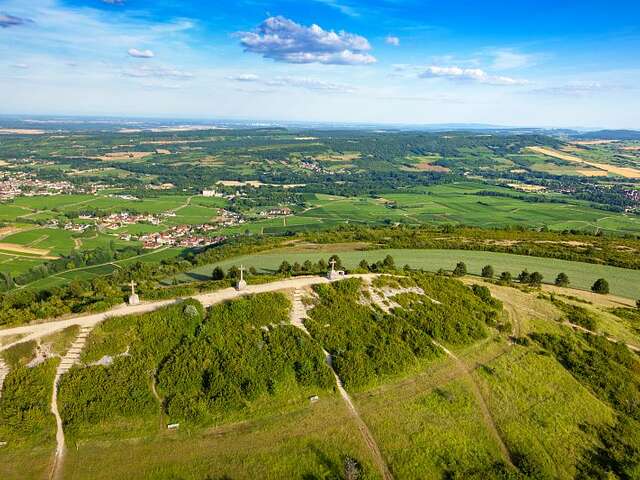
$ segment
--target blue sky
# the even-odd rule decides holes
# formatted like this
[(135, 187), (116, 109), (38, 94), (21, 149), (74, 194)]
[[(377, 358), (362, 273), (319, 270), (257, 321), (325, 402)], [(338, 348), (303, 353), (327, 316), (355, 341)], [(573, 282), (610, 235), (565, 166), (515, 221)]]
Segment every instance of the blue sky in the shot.
[(516, 125), (640, 128), (640, 2), (627, 1), (525, 0), (481, 1), (389, 0), (232, 0), (218, 1), (158, 0), (0, 0), (0, 113), (116, 115), (390, 123), (486, 123)]

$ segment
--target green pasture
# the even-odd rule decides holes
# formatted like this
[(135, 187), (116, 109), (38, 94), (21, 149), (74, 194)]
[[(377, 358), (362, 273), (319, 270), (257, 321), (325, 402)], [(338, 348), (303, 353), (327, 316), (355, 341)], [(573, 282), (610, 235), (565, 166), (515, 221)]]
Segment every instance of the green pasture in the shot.
[[(372, 262), (381, 260), (387, 255), (392, 255), (397, 266), (406, 265), (435, 272), (441, 268), (452, 270), (460, 260), (466, 263), (469, 273), (479, 275), (483, 266), (491, 263), (497, 275), (503, 271), (509, 271), (515, 276), (524, 269), (541, 272), (545, 282), (552, 283), (559, 272), (564, 272), (569, 276), (572, 288), (589, 289), (597, 278), (605, 278), (610, 282), (611, 293), (630, 298), (640, 297), (640, 271), (608, 266), (538, 257), (534, 257), (495, 252), (456, 250), (390, 249), (386, 250), (354, 251), (336, 251), (347, 268), (355, 268), (362, 259)], [(298, 262), (302, 264), (305, 260), (317, 261), (322, 258), (326, 260), (331, 254), (330, 252), (318, 253), (301, 253), (291, 249), (280, 249), (226, 260), (215, 265), (205, 265), (179, 276), (178, 280), (208, 279), (216, 265), (226, 269), (233, 265), (243, 264), (248, 267), (252, 266), (261, 271), (275, 271), (282, 261), (286, 260), (290, 263)]]
[(74, 243), (72, 233), (65, 230), (54, 228), (36, 228), (31, 230), (19, 232), (8, 236), (3, 239), (3, 242), (12, 243), (34, 248), (49, 250), (51, 255), (59, 255), (68, 254), (74, 247)]

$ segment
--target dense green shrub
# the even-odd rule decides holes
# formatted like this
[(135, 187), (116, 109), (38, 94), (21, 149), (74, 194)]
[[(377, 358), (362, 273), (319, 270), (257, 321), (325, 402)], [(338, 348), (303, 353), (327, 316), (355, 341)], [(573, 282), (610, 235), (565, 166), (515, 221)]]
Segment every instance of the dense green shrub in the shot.
[(603, 294), (608, 294), (610, 290), (609, 284), (607, 280), (603, 278), (601, 278), (597, 280), (596, 281), (591, 288), (591, 289), (594, 293)]
[(586, 308), (566, 303), (561, 301), (554, 297), (551, 302), (564, 313), (565, 320), (573, 324), (581, 326), (589, 330), (595, 331), (597, 327), (597, 320), (594, 315), (590, 312)]
[(316, 285), (314, 288), (319, 298), (315, 306), (309, 313), (309, 318), (305, 320), (305, 324), (314, 338), (318, 339), (333, 357), (333, 364), (338, 374), (345, 384), (350, 387), (359, 387), (372, 383), (386, 375), (399, 373), (415, 363), (418, 359), (433, 358), (438, 352), (426, 333), (415, 326), (408, 320), (392, 314), (385, 314), (360, 303), (362, 284), (359, 279), (350, 279), (326, 285)]
[(173, 421), (187, 420), (202, 423), (209, 423), (225, 416), (228, 412), (244, 408), (250, 402), (265, 394), (274, 394), (283, 389), (289, 388), (292, 382), (302, 387), (314, 387), (327, 390), (333, 386), (333, 380), (321, 349), (313, 340), (295, 327), (281, 324), (288, 322), (290, 303), (281, 293), (266, 293), (240, 299), (211, 308), (197, 335), (180, 344), (164, 362), (158, 374), (159, 390), (165, 397), (167, 413)]
[[(84, 424), (94, 424), (118, 417), (143, 417), (154, 414), (158, 408), (150, 387), (155, 373), (176, 346), (193, 335), (204, 314), (202, 306), (196, 301), (186, 301), (145, 315), (116, 318), (105, 322), (90, 337), (84, 359), (96, 360), (105, 355), (113, 356), (113, 363), (107, 366), (99, 365), (72, 368), (61, 380), (59, 394), (60, 412), (68, 431), (72, 431)], [(187, 308), (192, 314), (186, 313)]]
[(411, 293), (398, 295), (395, 300), (403, 307), (393, 312), (397, 315), (408, 320), (417, 328), (432, 337), (453, 344), (468, 344), (487, 336), (485, 325), (497, 325), (501, 304), (493, 299), (487, 304), (488, 297), (484, 300), (462, 283), (454, 279), (416, 272), (412, 277), (416, 283), (432, 301), (425, 301), (424, 297)]
[(22, 367), (11, 371), (5, 380), (0, 401), (0, 440), (7, 441), (9, 449), (16, 445), (26, 444), (41, 445), (54, 440), (55, 436), (55, 420), (50, 411), (50, 402), (55, 374), (59, 359), (50, 359), (33, 368)]

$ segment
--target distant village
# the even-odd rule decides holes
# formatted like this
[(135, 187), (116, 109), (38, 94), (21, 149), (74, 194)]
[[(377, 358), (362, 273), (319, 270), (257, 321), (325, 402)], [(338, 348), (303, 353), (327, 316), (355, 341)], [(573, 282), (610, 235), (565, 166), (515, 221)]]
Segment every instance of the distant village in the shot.
[(99, 187), (91, 185), (86, 188), (81, 188), (74, 185), (67, 181), (51, 181), (38, 179), (34, 174), (22, 172), (11, 172), (11, 174), (5, 173), (0, 173), (0, 201), (11, 200), (20, 196), (43, 196), (76, 193), (95, 193)]

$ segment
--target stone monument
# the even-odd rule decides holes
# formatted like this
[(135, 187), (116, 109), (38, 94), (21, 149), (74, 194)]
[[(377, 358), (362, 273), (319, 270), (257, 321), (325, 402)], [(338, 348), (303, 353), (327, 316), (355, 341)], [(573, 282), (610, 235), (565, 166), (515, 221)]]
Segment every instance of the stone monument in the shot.
[(129, 297), (129, 305), (136, 305), (140, 304), (140, 300), (138, 295), (135, 293), (135, 289), (136, 283), (132, 280), (130, 284), (131, 288), (131, 294)]
[(247, 283), (244, 279), (243, 274), (245, 270), (244, 266), (242, 264), (239, 269), (240, 273), (240, 278), (238, 282), (237, 283), (236, 288), (239, 292), (247, 288)]

